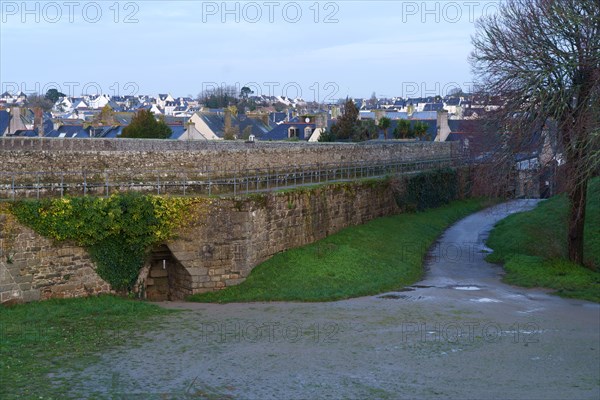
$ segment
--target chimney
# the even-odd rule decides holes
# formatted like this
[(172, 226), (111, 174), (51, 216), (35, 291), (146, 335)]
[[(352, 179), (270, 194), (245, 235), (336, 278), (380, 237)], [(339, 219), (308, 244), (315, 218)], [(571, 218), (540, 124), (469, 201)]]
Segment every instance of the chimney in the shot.
[(316, 116), (316, 128), (325, 128), (327, 125), (327, 116), (325, 113), (321, 113)]
[(232, 123), (231, 116), (231, 112), (229, 109), (225, 109), (224, 112), (224, 126), (225, 132), (227, 132), (231, 129)]
[(11, 107), (10, 111), (11, 117), (9, 127), (8, 134), (14, 134), (18, 130), (26, 130), (27, 128), (23, 122), (21, 118), (24, 110), (19, 107)]
[(445, 142), (448, 136), (451, 132), (448, 123), (448, 111), (443, 109), (437, 112), (437, 134), (435, 140), (436, 142)]
[(42, 137), (44, 136), (43, 115), (43, 110), (39, 107), (35, 107), (34, 110), (34, 129), (37, 128), (38, 130), (38, 136)]

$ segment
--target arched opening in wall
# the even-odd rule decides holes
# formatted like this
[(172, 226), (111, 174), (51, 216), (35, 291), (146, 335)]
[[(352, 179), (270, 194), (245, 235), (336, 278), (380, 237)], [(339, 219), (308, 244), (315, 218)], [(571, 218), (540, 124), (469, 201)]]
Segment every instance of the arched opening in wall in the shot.
[(192, 280), (190, 274), (176, 258), (166, 245), (162, 245), (152, 250), (149, 260), (149, 269), (145, 284), (146, 298), (153, 301), (166, 301), (183, 300), (186, 296), (191, 294)]

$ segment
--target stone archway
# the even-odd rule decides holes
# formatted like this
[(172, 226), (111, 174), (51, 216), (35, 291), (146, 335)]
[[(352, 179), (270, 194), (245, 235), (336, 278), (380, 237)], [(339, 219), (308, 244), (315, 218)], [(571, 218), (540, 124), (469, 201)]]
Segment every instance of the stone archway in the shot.
[(192, 279), (190, 274), (176, 258), (167, 246), (164, 244), (152, 250), (149, 260), (149, 269), (145, 284), (146, 299), (153, 301), (165, 301), (182, 300), (188, 295), (192, 294)]

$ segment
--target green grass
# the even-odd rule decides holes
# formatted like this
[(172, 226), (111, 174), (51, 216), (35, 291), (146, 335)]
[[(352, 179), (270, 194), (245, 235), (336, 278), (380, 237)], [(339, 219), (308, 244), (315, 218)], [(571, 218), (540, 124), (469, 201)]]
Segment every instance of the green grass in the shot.
[(557, 295), (600, 302), (600, 177), (591, 182), (588, 191), (588, 202), (586, 210), (586, 222), (584, 234), (584, 266), (572, 263), (567, 260), (567, 233), (568, 201), (565, 195), (559, 195), (541, 203), (532, 211), (512, 215), (498, 223), (489, 236), (487, 245), (495, 251), (487, 259), (491, 262), (505, 263), (506, 274), (504, 279), (507, 283), (527, 287), (543, 287), (553, 289)]
[(347, 228), (315, 243), (280, 253), (253, 269), (248, 278), (239, 285), (219, 291), (190, 296), (188, 300), (202, 302), (295, 301), (329, 301), (374, 294), (401, 288), (419, 280), (423, 273), (423, 259), (429, 247), (450, 224), (484, 207), (484, 200), (458, 201), (443, 207), (416, 214), (404, 214), (376, 219), (366, 224)]
[(133, 301), (111, 296), (102, 296), (79, 299), (60, 299), (31, 303), (9, 307), (0, 307), (0, 399), (30, 398), (61, 399), (68, 388), (68, 382), (57, 381), (53, 384), (48, 381), (48, 374), (63, 369), (72, 370), (93, 362), (101, 351), (123, 344), (136, 332), (151, 324), (153, 316), (161, 315), (170, 312), (153, 305), (138, 301)]

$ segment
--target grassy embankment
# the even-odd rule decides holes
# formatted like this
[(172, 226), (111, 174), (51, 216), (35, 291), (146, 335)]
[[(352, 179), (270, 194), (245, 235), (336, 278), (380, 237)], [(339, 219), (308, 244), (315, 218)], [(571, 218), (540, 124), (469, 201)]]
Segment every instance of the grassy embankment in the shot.
[(109, 296), (78, 299), (61, 299), (30, 303), (11, 307), (0, 307), (0, 399), (7, 399), (62, 399), (70, 384), (65, 378), (57, 378), (51, 383), (48, 378), (48, 374), (59, 370), (66, 371), (75, 370), (93, 362), (101, 351), (123, 344), (138, 331), (142, 331), (154, 321), (153, 317), (171, 312), (151, 304)]
[(568, 202), (565, 195), (559, 195), (541, 203), (532, 211), (512, 215), (498, 223), (490, 235), (487, 243), (494, 251), (487, 259), (491, 262), (504, 263), (506, 272), (504, 279), (506, 283), (527, 287), (543, 287), (552, 289), (560, 296), (600, 302), (600, 177), (591, 182), (588, 191), (588, 202), (586, 210), (586, 222), (584, 234), (584, 243), (585, 266), (575, 264), (567, 261), (567, 230)]
[(253, 269), (248, 278), (239, 285), (215, 292), (193, 295), (189, 299), (193, 301), (205, 302), (294, 301), (328, 301), (375, 294), (404, 287), (419, 280), (423, 273), (423, 260), (428, 249), (442, 232), (454, 222), (486, 206), (485, 201), (472, 199), (464, 201), (457, 201), (445, 206), (419, 213), (403, 214), (377, 219), (363, 225), (350, 227), (314, 243), (278, 254)]

